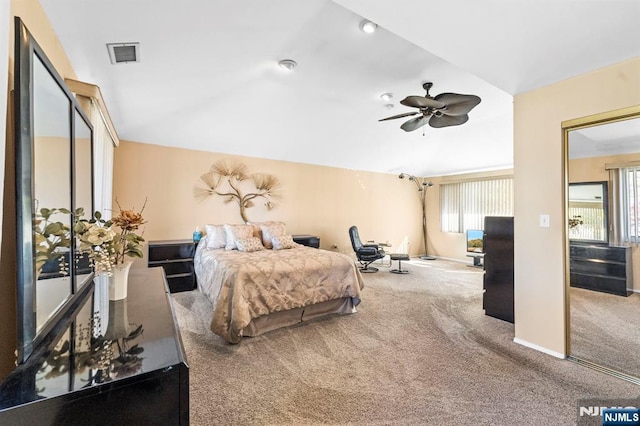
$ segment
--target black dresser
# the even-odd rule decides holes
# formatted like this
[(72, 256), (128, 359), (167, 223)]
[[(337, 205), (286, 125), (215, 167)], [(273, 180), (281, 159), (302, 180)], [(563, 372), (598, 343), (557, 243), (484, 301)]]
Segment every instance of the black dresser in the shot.
[(187, 425), (189, 421), (189, 376), (188, 367), (162, 268), (130, 270), (128, 297), (119, 301), (108, 301), (108, 282), (92, 284), (93, 288), (54, 330), (56, 338), (36, 350), (26, 362), (15, 369), (0, 385), (0, 425), (104, 425), (125, 424), (148, 425), (154, 424), (173, 425)]
[(320, 238), (317, 236), (305, 234), (300, 234), (296, 235), (292, 235), (294, 242), (310, 247), (317, 248), (321, 247), (320, 246)]
[(197, 243), (195, 243), (191, 240), (167, 240), (165, 241), (150, 241), (148, 247), (148, 266), (153, 267), (162, 266), (164, 269), (169, 287), (171, 293), (192, 290), (196, 288), (197, 282), (194, 270), (194, 256)]
[(494, 216), (485, 218), (484, 233), (484, 281), (483, 307), (487, 315), (513, 323), (514, 319), (514, 224), (513, 217), (503, 217)]
[(631, 253), (631, 247), (623, 247), (603, 245), (593, 245), (570, 242), (570, 286), (624, 296), (632, 294), (633, 280)]

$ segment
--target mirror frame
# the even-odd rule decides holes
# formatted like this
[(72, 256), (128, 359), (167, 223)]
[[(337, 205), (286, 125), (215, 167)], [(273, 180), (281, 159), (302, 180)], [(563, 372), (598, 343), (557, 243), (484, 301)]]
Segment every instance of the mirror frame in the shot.
[(636, 383), (639, 379), (616, 371), (609, 368), (591, 363), (571, 356), (571, 334), (570, 311), (570, 247), (568, 217), (568, 212), (569, 198), (568, 194), (569, 178), (569, 132), (574, 130), (633, 119), (640, 118), (640, 104), (628, 107), (619, 109), (574, 119), (561, 122), (563, 138), (563, 158), (564, 156), (563, 187), (562, 185), (564, 201), (563, 205), (564, 259), (564, 285), (565, 317), (565, 350), (566, 358), (583, 363), (587, 365), (591, 364), (602, 371)]
[[(34, 228), (35, 212), (33, 162), (35, 132), (33, 94), (34, 81), (33, 69), (36, 56), (45, 67), (69, 101), (69, 110), (67, 114), (70, 126), (69, 140), (70, 144), (70, 176), (69, 189), (71, 202), (69, 206), (63, 206), (73, 212), (75, 208), (75, 121), (77, 112), (90, 130), (91, 158), (91, 213), (94, 207), (93, 128), (90, 121), (48, 58), (19, 17), (14, 17), (15, 43), (14, 70), (14, 111), (16, 171), (17, 255), (16, 291), (17, 299), (17, 363), (24, 363), (37, 346), (73, 306), (75, 302), (94, 287), (88, 284), (93, 281), (93, 273), (87, 275), (82, 283), (76, 283), (74, 261), (69, 262), (69, 278), (71, 282), (70, 294), (59, 308), (50, 314), (38, 332), (36, 328), (36, 285)], [(71, 242), (70, 253), (74, 253), (75, 245), (72, 223), (70, 233)]]

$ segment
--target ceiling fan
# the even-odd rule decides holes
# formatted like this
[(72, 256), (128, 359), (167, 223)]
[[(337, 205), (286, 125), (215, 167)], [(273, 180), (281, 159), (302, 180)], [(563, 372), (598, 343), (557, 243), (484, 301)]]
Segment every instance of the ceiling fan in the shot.
[(429, 91), (434, 84), (431, 82), (426, 82), (422, 85), (426, 92), (426, 96), (409, 96), (399, 102), (403, 105), (411, 107), (418, 108), (418, 111), (403, 113), (378, 120), (383, 121), (417, 115), (421, 116), (409, 120), (402, 124), (401, 128), (407, 132), (415, 130), (427, 124), (428, 123), (431, 127), (438, 128), (460, 125), (466, 122), (469, 118), (468, 113), (477, 105), (481, 102), (481, 98), (475, 95), (471, 95), (451, 93), (442, 93), (434, 97), (429, 95)]

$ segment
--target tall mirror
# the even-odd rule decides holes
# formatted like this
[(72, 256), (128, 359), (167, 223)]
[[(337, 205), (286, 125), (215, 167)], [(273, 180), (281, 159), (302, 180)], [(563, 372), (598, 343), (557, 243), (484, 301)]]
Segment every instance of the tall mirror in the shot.
[(640, 359), (637, 355), (640, 350), (640, 237), (640, 148), (640, 106), (633, 107), (569, 121), (563, 123), (567, 171), (566, 236), (567, 269), (566, 280), (568, 353), (570, 359), (633, 382), (640, 384)]
[(17, 363), (25, 362), (35, 348), (89, 287), (93, 274), (87, 260), (76, 253), (73, 231), (75, 213), (80, 207), (90, 215), (93, 209), (92, 127), (72, 94), (20, 19), (15, 18), (15, 98), (17, 223), (18, 262), (17, 272), (18, 337)]

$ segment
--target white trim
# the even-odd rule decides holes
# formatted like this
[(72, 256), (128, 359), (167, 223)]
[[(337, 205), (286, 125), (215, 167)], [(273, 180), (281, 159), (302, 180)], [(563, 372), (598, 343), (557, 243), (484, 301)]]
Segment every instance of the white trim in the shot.
[(513, 341), (515, 343), (547, 354), (561, 359), (566, 359), (566, 355), (562, 353), (556, 352), (540, 346), (523, 340), (518, 338), (514, 338)]

